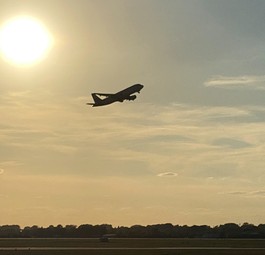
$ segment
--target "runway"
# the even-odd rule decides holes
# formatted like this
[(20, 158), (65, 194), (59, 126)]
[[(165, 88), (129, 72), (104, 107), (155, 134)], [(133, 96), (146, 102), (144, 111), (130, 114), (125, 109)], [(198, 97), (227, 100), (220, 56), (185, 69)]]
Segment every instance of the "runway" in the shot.
[(126, 251), (127, 250), (147, 250), (145, 251), (152, 250), (187, 250), (185, 251), (192, 250), (222, 250), (249, 251), (255, 251), (253, 250), (265, 251), (265, 248), (256, 248), (258, 247), (252, 248), (228, 247), (157, 247), (151, 248), (142, 247), (144, 248), (130, 247), (78, 247), (2, 247), (1, 246), (0, 251), (31, 251), (29, 250), (36, 251), (79, 251), (84, 250), (82, 251), (97, 250), (106, 250), (104, 251), (122, 250)]

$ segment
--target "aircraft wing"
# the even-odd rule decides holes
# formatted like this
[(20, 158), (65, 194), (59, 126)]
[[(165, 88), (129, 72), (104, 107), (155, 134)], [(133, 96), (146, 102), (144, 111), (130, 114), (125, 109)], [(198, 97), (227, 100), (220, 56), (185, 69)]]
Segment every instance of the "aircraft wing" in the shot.
[(114, 95), (115, 94), (101, 93), (95, 93), (96, 95), (101, 96), (109, 97)]

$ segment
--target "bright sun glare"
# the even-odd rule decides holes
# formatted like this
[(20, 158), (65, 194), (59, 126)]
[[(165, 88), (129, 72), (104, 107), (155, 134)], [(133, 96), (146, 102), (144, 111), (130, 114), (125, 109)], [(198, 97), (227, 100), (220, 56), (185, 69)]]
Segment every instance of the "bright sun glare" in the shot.
[(19, 16), (21, 17), (16, 17), (4, 23), (0, 30), (0, 50), (3, 58), (8, 61), (18, 65), (30, 65), (35, 63), (43, 59), (48, 51), (52, 45), (52, 38), (50, 34), (41, 22), (31, 17), (25, 16)]

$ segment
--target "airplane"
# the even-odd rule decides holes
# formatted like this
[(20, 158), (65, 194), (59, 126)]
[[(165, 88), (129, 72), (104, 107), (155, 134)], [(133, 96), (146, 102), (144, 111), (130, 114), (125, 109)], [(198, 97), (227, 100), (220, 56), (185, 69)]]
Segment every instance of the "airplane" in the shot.
[[(102, 93), (93, 93), (91, 94), (94, 100), (94, 103), (87, 103), (87, 105), (92, 105), (92, 107), (102, 106), (111, 104), (115, 102), (122, 102), (125, 100), (130, 100), (128, 101), (134, 100), (136, 99), (136, 95), (131, 95), (137, 92), (140, 93), (141, 89), (143, 89), (144, 86), (140, 84), (135, 84), (131, 86), (114, 94)], [(100, 98), (101, 96), (105, 98)]]

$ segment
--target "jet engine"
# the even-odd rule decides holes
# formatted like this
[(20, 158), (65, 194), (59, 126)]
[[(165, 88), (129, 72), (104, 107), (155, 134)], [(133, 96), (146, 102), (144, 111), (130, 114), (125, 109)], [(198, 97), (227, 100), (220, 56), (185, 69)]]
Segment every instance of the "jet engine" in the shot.
[(136, 99), (136, 95), (132, 95), (128, 97), (128, 99), (129, 101), (134, 100)]

